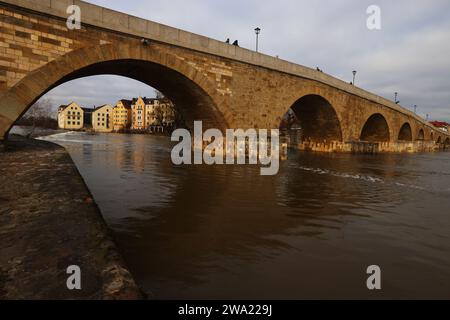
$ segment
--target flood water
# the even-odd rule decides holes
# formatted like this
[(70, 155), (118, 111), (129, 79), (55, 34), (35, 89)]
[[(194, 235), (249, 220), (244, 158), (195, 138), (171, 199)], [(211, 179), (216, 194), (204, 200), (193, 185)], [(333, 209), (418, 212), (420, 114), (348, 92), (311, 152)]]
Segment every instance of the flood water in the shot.
[[(288, 160), (281, 163), (279, 175), (262, 177), (258, 166), (172, 166), (170, 159), (171, 144), (169, 138), (139, 135), (88, 135), (81, 133), (66, 133), (44, 138), (62, 144), (69, 151), (95, 198), (125, 260), (138, 283), (152, 297), (158, 299), (248, 299), (376, 298), (450, 298), (450, 153), (399, 155), (380, 155), (318, 154), (291, 152)], [(381, 266), (382, 291), (368, 291), (366, 268), (371, 265)]]

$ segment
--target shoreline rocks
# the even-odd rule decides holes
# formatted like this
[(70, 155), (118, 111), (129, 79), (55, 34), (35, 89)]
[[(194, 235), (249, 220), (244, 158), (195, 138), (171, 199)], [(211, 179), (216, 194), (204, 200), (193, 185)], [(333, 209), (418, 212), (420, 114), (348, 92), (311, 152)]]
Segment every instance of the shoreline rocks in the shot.
[[(48, 142), (29, 139), (12, 135), (9, 140), (5, 152), (0, 153), (0, 295), (1, 299), (142, 299), (143, 295), (124, 263), (112, 239), (111, 235), (91, 194), (71, 158), (64, 148)], [(81, 290), (68, 290), (66, 282), (69, 276), (66, 269), (72, 265), (78, 265), (81, 270)]]

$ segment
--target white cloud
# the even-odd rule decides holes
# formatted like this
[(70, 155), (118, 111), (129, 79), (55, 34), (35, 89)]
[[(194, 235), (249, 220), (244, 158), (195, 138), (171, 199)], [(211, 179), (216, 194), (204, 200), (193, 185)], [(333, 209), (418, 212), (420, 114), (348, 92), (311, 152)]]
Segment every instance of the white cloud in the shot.
[(53, 104), (57, 106), (75, 101), (85, 107), (90, 107), (108, 104), (114, 104), (121, 99), (128, 99), (139, 96), (154, 97), (154, 89), (147, 85), (138, 81), (119, 76), (101, 75), (74, 80), (61, 85), (47, 93), (45, 97), (51, 99)]

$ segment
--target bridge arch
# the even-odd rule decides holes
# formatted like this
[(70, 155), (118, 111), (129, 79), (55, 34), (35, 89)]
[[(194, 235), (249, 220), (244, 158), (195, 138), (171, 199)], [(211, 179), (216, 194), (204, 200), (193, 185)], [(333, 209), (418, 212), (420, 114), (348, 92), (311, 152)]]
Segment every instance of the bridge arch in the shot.
[(420, 141), (424, 141), (425, 139), (425, 134), (423, 129), (420, 129), (418, 132), (416, 140)]
[(409, 123), (404, 123), (401, 127), (399, 131), (398, 138), (399, 141), (411, 141), (413, 140), (412, 131), (411, 127)]
[(214, 83), (188, 63), (168, 53), (162, 52), (155, 46), (144, 46), (136, 39), (136, 45), (132, 46), (128, 44), (112, 46), (108, 44), (91, 47), (86, 47), (72, 51), (59, 58), (48, 63), (30, 73), (24, 78), (0, 97), (0, 138), (5, 137), (13, 125), (39, 98), (52, 89), (66, 82), (84, 77), (107, 74), (123, 76), (137, 80), (157, 89), (171, 99), (188, 122), (192, 120), (203, 120), (205, 127), (226, 128), (231, 117), (224, 106), (224, 96), (218, 92)]
[(316, 94), (307, 94), (300, 98), (291, 106), (291, 110), (293, 111), (300, 123), (302, 130), (303, 140), (317, 142), (323, 142), (342, 141), (342, 131), (339, 118), (335, 109), (328, 100), (321, 96)]
[(440, 135), (436, 141), (436, 144), (439, 144), (439, 146), (442, 142), (442, 138)]
[(390, 135), (389, 126), (384, 116), (379, 113), (376, 113), (369, 117), (365, 123), (361, 131), (360, 138), (361, 141), (372, 142), (390, 142)]
[(450, 138), (446, 138), (446, 140), (444, 142), (444, 148), (446, 149), (450, 148)]

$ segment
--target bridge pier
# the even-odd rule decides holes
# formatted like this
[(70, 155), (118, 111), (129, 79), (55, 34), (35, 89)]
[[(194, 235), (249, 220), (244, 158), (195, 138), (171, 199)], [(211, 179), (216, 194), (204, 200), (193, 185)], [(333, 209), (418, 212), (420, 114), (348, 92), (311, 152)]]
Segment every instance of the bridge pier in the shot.
[(444, 151), (447, 149), (444, 145), (437, 145), (432, 141), (408, 141), (386, 142), (351, 141), (344, 142), (336, 141), (324, 141), (320, 142), (316, 141), (308, 141), (298, 142), (287, 139), (287, 143), (291, 149), (295, 149), (303, 151), (314, 152), (343, 153), (366, 154), (389, 153), (412, 153), (429, 152)]

